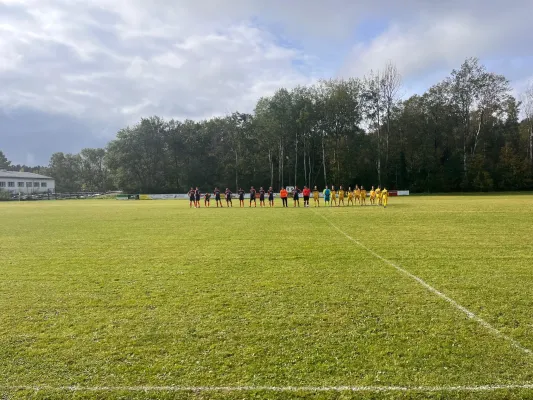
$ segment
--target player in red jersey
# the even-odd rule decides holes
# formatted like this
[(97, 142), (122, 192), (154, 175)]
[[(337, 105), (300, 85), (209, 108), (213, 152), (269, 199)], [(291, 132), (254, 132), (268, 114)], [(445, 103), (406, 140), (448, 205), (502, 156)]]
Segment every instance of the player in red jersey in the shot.
[(302, 192), (304, 201), (304, 207), (309, 207), (309, 200), (311, 192), (309, 188), (306, 186), (304, 186), (304, 188)]

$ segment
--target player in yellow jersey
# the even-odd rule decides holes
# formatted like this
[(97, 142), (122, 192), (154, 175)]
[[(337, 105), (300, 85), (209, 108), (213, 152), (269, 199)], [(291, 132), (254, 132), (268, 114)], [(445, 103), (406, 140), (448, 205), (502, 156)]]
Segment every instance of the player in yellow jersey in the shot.
[(313, 198), (315, 207), (319, 206), (319, 192), (316, 185), (315, 187), (314, 185), (313, 194)]
[(342, 184), (339, 189), (339, 202), (338, 206), (340, 206), (342, 201), (342, 205), (345, 206), (344, 200), (345, 194), (345, 192), (342, 186)]
[(333, 205), (334, 202), (336, 207), (337, 206), (336, 193), (335, 186), (332, 185), (331, 192), (331, 199), (330, 206), (334, 206)]
[(385, 209), (387, 207), (388, 199), (388, 192), (385, 186), (381, 192), (382, 199), (382, 203)]
[(371, 188), (370, 195), (370, 203), (371, 205), (375, 205), (376, 193), (376, 192), (373, 185)]
[(360, 205), (361, 199), (361, 191), (358, 185), (356, 185), (355, 190), (355, 201), (359, 203)]
[(366, 191), (363, 186), (361, 186), (360, 197), (361, 205), (366, 205), (366, 195), (367, 195)]
[(349, 206), (351, 202), (352, 207), (354, 204), (353, 200), (354, 194), (350, 186), (347, 192), (348, 196), (348, 197), (347, 205)]
[(381, 205), (381, 190), (379, 184), (376, 190), (376, 197), (378, 201), (378, 205)]

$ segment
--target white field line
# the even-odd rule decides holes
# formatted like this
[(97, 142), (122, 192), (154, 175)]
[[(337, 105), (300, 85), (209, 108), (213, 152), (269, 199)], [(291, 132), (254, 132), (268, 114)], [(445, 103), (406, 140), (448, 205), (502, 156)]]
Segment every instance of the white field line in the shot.
[(503, 333), (474, 313), (458, 303), (454, 300), (438, 290), (417, 276), (411, 273), (395, 263), (381, 256), (366, 246), (343, 231), (325, 217), (325, 216), (314, 211), (318, 215), (319, 215), (334, 228), (341, 233), (347, 238), (383, 262), (393, 267), (398, 271), (414, 280), (429, 291), (441, 298), (458, 310), (462, 312), (485, 328), (494, 335), (509, 342), (511, 344), (516, 348), (529, 355), (533, 355), (532, 350), (523, 346), (516, 340)]
[(510, 384), (506, 385), (489, 385), (467, 386), (326, 386), (322, 387), (306, 386), (62, 386), (58, 387), (46, 386), (0, 386), (0, 390), (18, 391), (22, 390), (29, 391), (60, 391), (83, 392), (114, 392), (118, 391), (129, 392), (253, 392), (257, 391), (274, 392), (370, 392), (374, 393), (381, 392), (481, 392), (503, 390), (529, 390), (533, 389), (533, 384)]
[[(60, 391), (83, 392), (113, 392), (117, 391), (142, 392), (253, 392), (257, 391), (276, 392), (369, 392), (373, 393), (384, 392), (484, 392), (502, 390), (533, 390), (533, 383), (523, 383), (525, 384), (491, 385), (439, 386), (321, 386), (317, 387), (311, 386), (60, 386), (56, 387), (50, 386), (0, 386), (0, 390), (17, 391), (21, 390), (30, 391)], [(322, 215), (318, 214), (323, 218), (333, 227), (349, 239), (379, 259), (395, 268), (400, 272), (413, 279), (430, 291), (440, 297), (471, 318), (495, 335), (510, 342), (514, 346), (524, 352), (531, 355), (532, 351), (498, 330), (475, 314), (459, 304), (421, 279), (381, 256), (344, 232)]]

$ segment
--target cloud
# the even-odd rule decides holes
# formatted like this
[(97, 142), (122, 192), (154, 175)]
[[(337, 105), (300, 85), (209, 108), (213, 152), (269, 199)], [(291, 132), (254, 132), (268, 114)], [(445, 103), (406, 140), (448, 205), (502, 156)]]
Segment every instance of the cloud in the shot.
[[(5, 89), (0, 101), (2, 108), (32, 108), (51, 113), (64, 113), (81, 117), (88, 114), (97, 119), (117, 118), (127, 121), (137, 120), (141, 115), (157, 112), (178, 117), (200, 118), (238, 108), (251, 110), (250, 100), (271, 92), (281, 85), (290, 86), (308, 82), (310, 78), (293, 67), (293, 60), (306, 61), (305, 53), (278, 45), (275, 36), (244, 21), (205, 27), (205, 22), (197, 25), (190, 10), (178, 7), (162, 8), (165, 2), (155, 1), (155, 7), (142, 7), (140, 2), (113, 2), (93, 1), (91, 7), (80, 7), (80, 2), (45, 1), (25, 1), (8, 3), (9, 12), (0, 25), (0, 29), (3, 33), (2, 48), (6, 48), (1, 79)], [(7, 48), (9, 43), (16, 43), (17, 54), (12, 47)], [(257, 92), (257, 87), (267, 92)]]
[[(156, 0), (149, 4), (138, 0), (92, 1), (84, 2), (65, 0), (0, 0), (0, 109), (9, 114), (11, 123), (0, 127), (1, 145), (5, 151), (14, 155), (15, 161), (25, 162), (27, 152), (23, 144), (33, 134), (41, 144), (44, 137), (54, 142), (56, 151), (69, 151), (73, 143), (93, 145), (100, 144), (101, 125), (115, 128), (106, 131), (109, 140), (122, 125), (136, 123), (141, 117), (156, 114), (166, 117), (200, 119), (236, 111), (251, 111), (259, 97), (271, 94), (281, 86), (290, 87), (311, 82), (315, 79), (310, 62), (312, 58), (299, 48), (282, 43), (277, 35), (253, 21), (254, 3), (242, 0), (231, 0), (222, 13), (218, 1), (202, 0), (184, 6), (183, 2)], [(54, 134), (47, 128), (39, 132), (18, 127), (14, 117), (24, 115), (30, 119), (33, 112), (40, 121), (45, 114), (48, 120), (65, 121)], [(37, 162), (45, 162), (51, 153), (33, 149)], [(78, 129), (69, 129), (74, 120)]]
[[(40, 165), (46, 165), (52, 153), (59, 151), (75, 153), (84, 147), (99, 147), (105, 145), (111, 133), (121, 126), (110, 126), (92, 121), (83, 120), (66, 115), (55, 115), (33, 110), (13, 110), (8, 112), (0, 112), (0, 145), (6, 156), (13, 164)], [(88, 133), (79, 135), (80, 132)]]
[[(503, 7), (494, 0), (428, 2), (420, 0), (391, 1), (307, 0), (226, 0), (197, 0), (193, 2), (166, 0), (0, 0), (0, 117), (5, 124), (0, 126), (0, 145), (16, 162), (24, 162), (32, 153), (37, 163), (46, 163), (52, 151), (77, 151), (84, 146), (101, 146), (122, 126), (134, 123), (142, 117), (155, 114), (165, 117), (202, 119), (235, 111), (251, 111), (259, 97), (271, 94), (280, 87), (292, 87), (335, 76), (361, 76), (391, 60), (397, 64), (410, 91), (423, 90), (470, 56), (478, 56), (518, 82), (528, 79), (533, 61), (524, 57), (533, 53), (527, 30), (533, 6), (526, 0), (512, 0)], [(37, 143), (43, 146), (27, 149)], [(27, 121), (35, 121), (30, 129)]]
[[(396, 21), (384, 32), (368, 42), (359, 42), (354, 45), (341, 70), (341, 75), (350, 75), (361, 76), (383, 67), (388, 60), (393, 61), (414, 91), (424, 90), (431, 82), (435, 83), (454, 68), (458, 68), (467, 57), (479, 57), (488, 66), (512, 79), (523, 79), (527, 69), (522, 67), (521, 72), (510, 64), (511, 59), (522, 60), (533, 53), (533, 43), (527, 39), (530, 25), (528, 21), (533, 13), (533, 3), (529, 1), (513, 1), (514, 6), (493, 1), (480, 2), (476, 0), (463, 4), (452, 4), (456, 1), (445, 2), (447, 7), (435, 9), (422, 6), (415, 14), (402, 20)], [(530, 59), (526, 64), (530, 69), (532, 64)], [(514, 72), (511, 77), (508, 72)]]

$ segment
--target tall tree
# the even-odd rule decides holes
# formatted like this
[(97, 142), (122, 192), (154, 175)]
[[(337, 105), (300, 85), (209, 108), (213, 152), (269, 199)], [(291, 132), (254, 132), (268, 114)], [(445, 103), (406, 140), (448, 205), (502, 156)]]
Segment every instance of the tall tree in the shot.
[(378, 178), (378, 184), (382, 185), (382, 168), (381, 164), (382, 158), (382, 148), (381, 139), (382, 120), (384, 111), (384, 107), (381, 87), (382, 81), (380, 71), (375, 72), (371, 71), (370, 76), (365, 78), (365, 89), (363, 95), (365, 110), (365, 114), (370, 123), (370, 128), (374, 133), (376, 137), (377, 156), (376, 167)]
[(109, 178), (109, 172), (105, 161), (106, 155), (106, 150), (101, 148), (94, 149), (92, 148), (85, 148), (80, 153), (80, 176), (82, 184), (87, 191), (107, 191), (111, 186)]
[(529, 137), (528, 156), (531, 168), (533, 169), (533, 81), (530, 81), (522, 95), (523, 110), (525, 115), (526, 125), (529, 131)]
[(385, 66), (381, 74), (380, 89), (382, 99), (386, 122), (385, 156), (385, 164), (388, 168), (389, 158), (389, 143), (391, 132), (391, 125), (393, 109), (397, 105), (398, 101), (399, 92), (402, 83), (402, 79), (395, 65), (390, 60)]
[(469, 58), (464, 62), (459, 70), (453, 70), (449, 83), (452, 93), (452, 100), (457, 104), (459, 112), (459, 119), (462, 125), (463, 147), (463, 187), (468, 188), (468, 157), (476, 154), (484, 122), (489, 120), (493, 112), (501, 112), (502, 103), (508, 98), (510, 90), (508, 81), (502, 76), (487, 72), (484, 66), (479, 64), (478, 58)]
[[(158, 117), (143, 118), (139, 123), (122, 129), (106, 149), (84, 149), (78, 155), (57, 153), (51, 159), (49, 173), (57, 178), (58, 190), (104, 190), (112, 185), (128, 191), (165, 192), (185, 191), (191, 186), (201, 186), (204, 191), (214, 186), (225, 187), (272, 186), (277, 189), (285, 185), (368, 185), (385, 184), (390, 188), (407, 188), (413, 191), (512, 190), (533, 188), (533, 87), (524, 94), (522, 105), (510, 95), (509, 82), (502, 76), (490, 72), (474, 58), (469, 58), (447, 78), (431, 87), (424, 93), (399, 101), (401, 79), (392, 62), (364, 79), (330, 80), (289, 90), (281, 88), (272, 96), (259, 99), (252, 115), (235, 112), (230, 115), (199, 121), (166, 121)], [(40, 171), (39, 167), (11, 166), (16, 169)], [(519, 121), (520, 111), (525, 112), (525, 120)]]
[(11, 163), (0, 149), (0, 169), (7, 169), (10, 167)]
[(56, 180), (56, 192), (76, 192), (81, 191), (83, 183), (81, 177), (81, 157), (77, 154), (65, 154), (60, 152), (52, 154), (48, 168), (50, 175)]

